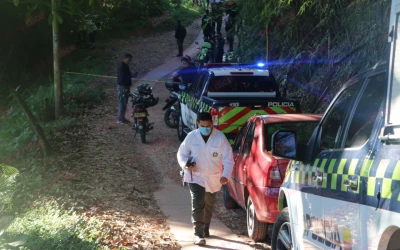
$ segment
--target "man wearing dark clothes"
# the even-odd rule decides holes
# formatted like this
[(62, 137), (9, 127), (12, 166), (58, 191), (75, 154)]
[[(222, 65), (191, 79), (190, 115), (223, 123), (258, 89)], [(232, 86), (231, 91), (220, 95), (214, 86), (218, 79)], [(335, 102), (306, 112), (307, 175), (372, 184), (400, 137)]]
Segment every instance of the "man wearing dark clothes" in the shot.
[(205, 13), (205, 14), (202, 19), (202, 23), (201, 26), (203, 30), (204, 40), (209, 40), (211, 36), (212, 32), (212, 27), (211, 22), (212, 22), (210, 14), (208, 8)]
[(120, 124), (128, 124), (129, 122), (125, 117), (126, 110), (130, 91), (130, 88), (132, 84), (131, 79), (137, 76), (137, 71), (133, 76), (131, 73), (129, 67), (129, 65), (132, 59), (132, 55), (128, 53), (126, 53), (123, 58), (123, 59), (118, 66), (117, 75), (117, 84), (118, 84), (117, 88), (119, 101), (118, 110), (118, 118), (117, 123)]
[(175, 37), (177, 40), (178, 48), (178, 52), (177, 56), (182, 56), (183, 54), (183, 43), (186, 36), (186, 31), (185, 27), (181, 25), (181, 21), (179, 19), (177, 22), (177, 26), (175, 32)]
[(172, 76), (173, 76), (174, 80), (175, 81), (179, 82), (179, 77), (183, 78), (182, 79), (182, 82), (187, 83), (193, 83), (193, 79), (196, 73), (197, 73), (197, 69), (194, 65), (190, 63), (189, 59), (187, 57), (183, 57), (181, 60), (181, 64), (182, 66), (178, 71), (174, 72)]

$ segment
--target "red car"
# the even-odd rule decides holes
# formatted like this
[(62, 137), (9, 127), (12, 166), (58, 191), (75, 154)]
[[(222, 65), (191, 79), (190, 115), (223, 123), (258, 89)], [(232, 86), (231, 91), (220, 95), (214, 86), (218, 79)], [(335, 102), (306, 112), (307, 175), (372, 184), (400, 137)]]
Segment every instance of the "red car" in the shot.
[(224, 204), (226, 208), (235, 208), (240, 206), (246, 210), (248, 235), (255, 241), (263, 240), (266, 238), (268, 226), (274, 223), (279, 212), (278, 207), (278, 199), (279, 189), (285, 177), (285, 174), (289, 159), (274, 156), (271, 150), (271, 139), (273, 134), (279, 130), (285, 130), (296, 131), (298, 140), (296, 144), (307, 144), (311, 135), (321, 119), (322, 115), (310, 114), (281, 114), (275, 115), (256, 116), (249, 118), (236, 137), (233, 145), (233, 149), (235, 164), (229, 183), (223, 188), (224, 196)]

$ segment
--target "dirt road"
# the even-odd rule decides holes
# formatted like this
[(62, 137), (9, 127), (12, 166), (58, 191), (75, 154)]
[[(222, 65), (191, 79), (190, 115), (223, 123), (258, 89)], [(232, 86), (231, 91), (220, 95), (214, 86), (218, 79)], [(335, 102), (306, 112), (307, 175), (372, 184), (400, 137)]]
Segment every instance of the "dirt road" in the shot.
[[(64, 199), (69, 199), (71, 204), (88, 218), (96, 217), (105, 222), (105, 226), (108, 232), (105, 238), (105, 245), (112, 249), (123, 246), (129, 249), (180, 249), (179, 245), (167, 226), (165, 215), (161, 212), (153, 195), (155, 191), (159, 189), (163, 176), (167, 176), (175, 182), (179, 183), (179, 170), (176, 160), (176, 153), (180, 143), (177, 137), (177, 130), (168, 128), (164, 123), (162, 107), (169, 94), (163, 83), (159, 83), (154, 86), (154, 95), (160, 98), (159, 104), (149, 109), (150, 117), (150, 122), (154, 122), (154, 130), (149, 133), (147, 137), (148, 144), (141, 144), (139, 135), (133, 139), (133, 132), (130, 125), (120, 125), (116, 123), (117, 105), (116, 85), (115, 81), (97, 79), (94, 84), (105, 86), (106, 98), (102, 104), (96, 107), (80, 118), (87, 126), (76, 132), (79, 139), (73, 143), (66, 141), (60, 142), (58, 146), (64, 156), (56, 158), (58, 163), (62, 162), (67, 165), (63, 181), (71, 184), (63, 187), (65, 194)], [(99, 45), (97, 49), (108, 49), (113, 56), (108, 62), (110, 66), (109, 75), (115, 75), (115, 66), (124, 52), (130, 52), (134, 58), (134, 63), (131, 67), (132, 71), (146, 72), (176, 55), (176, 47), (172, 31), (150, 37), (126, 41), (113, 41), (108, 44)], [(245, 241), (251, 242), (246, 236), (245, 212), (241, 209), (231, 210), (226, 210), (223, 206), (221, 195), (219, 193), (215, 214), (229, 227)], [(199, 34), (200, 24), (199, 20), (187, 28), (188, 33), (183, 47), (188, 47)], [(255, 249), (268, 249), (268, 245), (256, 244)], [(161, 40), (165, 46), (162, 51), (157, 51), (157, 47)]]

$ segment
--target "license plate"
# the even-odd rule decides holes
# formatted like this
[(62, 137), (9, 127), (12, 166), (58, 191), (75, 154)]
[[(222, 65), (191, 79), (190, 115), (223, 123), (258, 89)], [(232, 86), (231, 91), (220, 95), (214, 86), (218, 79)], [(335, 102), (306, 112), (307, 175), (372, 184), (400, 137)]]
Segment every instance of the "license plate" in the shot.
[(145, 113), (134, 113), (134, 117), (145, 117), (148, 115)]

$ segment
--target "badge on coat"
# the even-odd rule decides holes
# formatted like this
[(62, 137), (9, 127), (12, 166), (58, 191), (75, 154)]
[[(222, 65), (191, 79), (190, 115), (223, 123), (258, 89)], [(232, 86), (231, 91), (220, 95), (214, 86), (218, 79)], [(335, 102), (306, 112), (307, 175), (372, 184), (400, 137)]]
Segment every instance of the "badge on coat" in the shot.
[(218, 153), (216, 152), (214, 152), (213, 155), (214, 158), (218, 157)]

